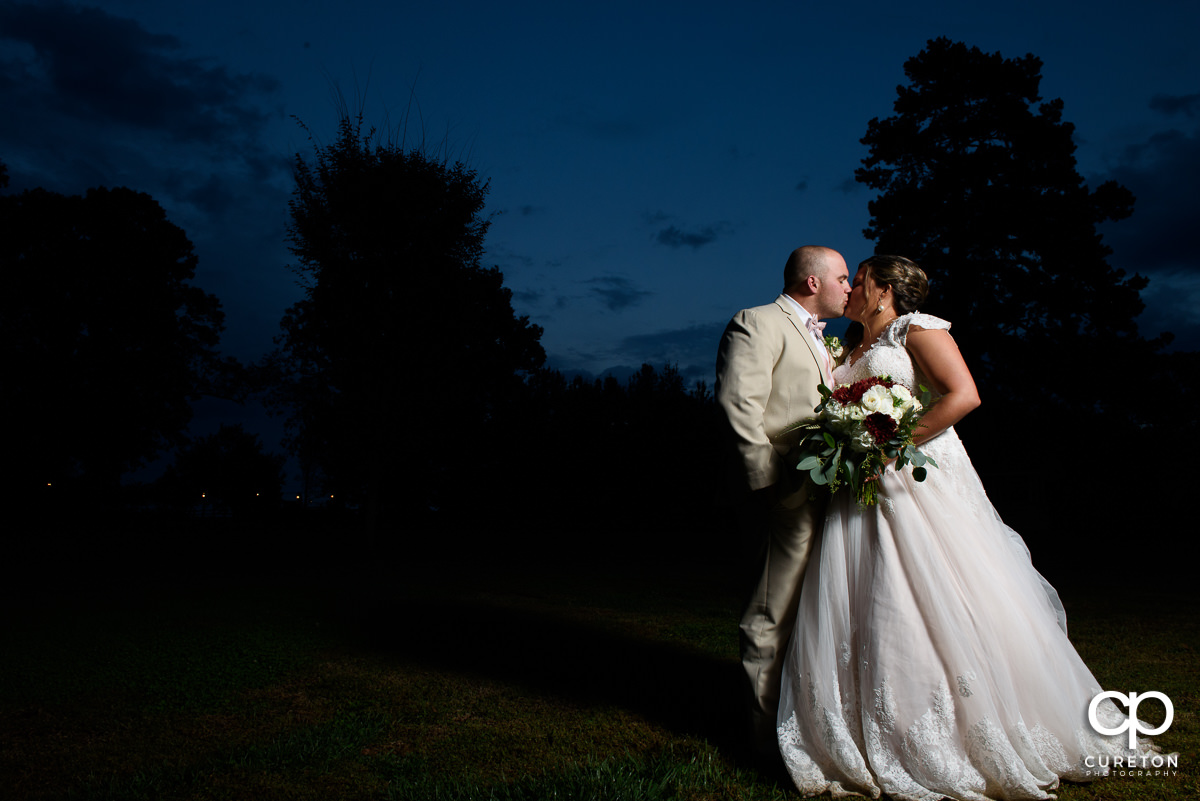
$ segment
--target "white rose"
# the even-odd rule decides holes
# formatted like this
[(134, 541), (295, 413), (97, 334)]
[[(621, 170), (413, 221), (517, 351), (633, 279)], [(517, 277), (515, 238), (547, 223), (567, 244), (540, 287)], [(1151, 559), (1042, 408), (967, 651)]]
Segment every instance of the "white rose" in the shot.
[(903, 416), (911, 411), (915, 411), (919, 412), (922, 408), (922, 404), (915, 398), (907, 388), (898, 384), (892, 388), (892, 393), (895, 399), (896, 407), (896, 413), (892, 416), (899, 421)]
[(894, 400), (895, 406), (903, 412), (920, 405), (906, 387), (900, 384), (896, 384), (891, 390)]
[(891, 415), (895, 404), (889, 388), (881, 385), (877, 385), (868, 389), (862, 396), (861, 405), (867, 414), (878, 412)]

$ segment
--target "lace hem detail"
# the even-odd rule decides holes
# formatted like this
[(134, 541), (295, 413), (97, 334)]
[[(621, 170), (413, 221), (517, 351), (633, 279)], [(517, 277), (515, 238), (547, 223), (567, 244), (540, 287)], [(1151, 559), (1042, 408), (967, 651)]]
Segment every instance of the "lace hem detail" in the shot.
[[(858, 796), (877, 798), (884, 794), (898, 801), (932, 801), (945, 797), (970, 801), (989, 801), (993, 799), (1054, 799), (1060, 778), (1087, 782), (1107, 773), (1094, 759), (1090, 768), (1082, 755), (1131, 754), (1119, 744), (1084, 728), (1078, 729), (1069, 748), (1040, 723), (1030, 728), (1020, 719), (1006, 731), (992, 718), (984, 718), (962, 731), (971, 692), (958, 701), (945, 678), (931, 695), (929, 708), (902, 732), (898, 725), (898, 708), (889, 679), (874, 690), (872, 707), (865, 716), (853, 703), (837, 710), (827, 708), (818, 701), (820, 690), (810, 681), (808, 685), (808, 711), (818, 723), (819, 741), (808, 743), (800, 730), (796, 711), (777, 729), (783, 760), (799, 791), (808, 796), (829, 792), (835, 798)], [(1109, 701), (1100, 714), (1111, 725), (1118, 724), (1124, 715)], [(960, 688), (975, 678), (970, 670), (957, 678)], [(835, 676), (833, 686), (821, 689), (841, 696)], [(1150, 752), (1153, 748), (1144, 742), (1137, 751)], [(861, 715), (861, 737), (854, 725)]]
[[(880, 482), (878, 507), (860, 510), (844, 494), (828, 503), (822, 535), (815, 541), (781, 685), (779, 741), (785, 764), (803, 794), (905, 799), (1051, 799), (1060, 779), (1088, 782), (1108, 772), (1099, 756), (1137, 757), (1149, 744), (1130, 752), (1126, 737), (1102, 737), (1091, 730), (1084, 712), (1100, 688), (1066, 637), (1065, 613), (1056, 592), (1033, 568), (1024, 541), (1000, 519), (953, 427), (920, 446), (939, 465), (919, 484), (908, 471), (888, 471)], [(837, 384), (883, 374), (912, 389), (926, 381), (903, 345), (910, 327), (949, 330), (950, 323), (924, 314), (900, 317), (857, 362), (836, 368)], [(1126, 716), (1109, 700), (1100, 713), (1115, 729)]]

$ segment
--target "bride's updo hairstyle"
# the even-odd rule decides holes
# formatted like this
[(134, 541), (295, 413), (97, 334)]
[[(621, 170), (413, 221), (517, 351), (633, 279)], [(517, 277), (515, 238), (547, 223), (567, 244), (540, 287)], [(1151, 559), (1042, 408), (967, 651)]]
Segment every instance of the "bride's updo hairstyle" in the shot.
[(926, 275), (917, 264), (904, 257), (888, 255), (876, 255), (868, 258), (859, 264), (859, 269), (865, 269), (870, 277), (879, 285), (889, 287), (893, 293), (893, 305), (898, 316), (916, 311), (925, 300), (928, 294), (928, 281)]
[[(893, 294), (893, 306), (898, 316), (915, 311), (925, 300), (928, 294), (928, 281), (926, 275), (918, 265), (904, 257), (888, 255), (874, 255), (859, 263), (858, 269), (866, 271), (865, 276), (872, 278), (879, 286), (887, 286)], [(846, 332), (844, 353), (848, 354), (862, 341), (865, 332), (861, 322), (852, 322)]]

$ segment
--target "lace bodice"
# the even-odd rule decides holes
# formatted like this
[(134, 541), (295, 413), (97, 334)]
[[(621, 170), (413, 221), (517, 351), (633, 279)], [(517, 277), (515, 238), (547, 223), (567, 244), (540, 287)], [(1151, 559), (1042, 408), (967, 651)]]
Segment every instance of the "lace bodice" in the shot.
[(850, 383), (872, 376), (888, 375), (893, 380), (903, 384), (915, 395), (919, 395), (919, 385), (930, 386), (928, 380), (914, 363), (906, 348), (907, 335), (912, 325), (922, 329), (949, 330), (951, 326), (949, 322), (927, 314), (915, 312), (897, 318), (890, 323), (878, 339), (857, 361), (844, 363), (835, 368), (833, 375), (836, 384)]
[[(876, 342), (855, 361), (841, 364), (832, 372), (835, 384), (851, 383), (872, 376), (886, 376), (907, 387), (917, 398), (922, 395), (921, 386), (928, 388), (933, 399), (941, 397), (915, 363), (906, 347), (907, 336), (911, 328), (949, 330), (951, 323), (931, 315), (914, 312), (896, 318), (886, 327)], [(953, 482), (972, 481), (973, 471), (960, 474), (958, 467), (970, 464), (955, 430), (951, 425), (939, 434), (921, 444), (920, 449), (924, 454), (934, 459), (938, 466), (931, 478), (939, 482)], [(966, 493), (969, 498), (985, 497), (981, 485), (978, 494)], [(890, 510), (890, 501), (885, 494), (881, 505)]]

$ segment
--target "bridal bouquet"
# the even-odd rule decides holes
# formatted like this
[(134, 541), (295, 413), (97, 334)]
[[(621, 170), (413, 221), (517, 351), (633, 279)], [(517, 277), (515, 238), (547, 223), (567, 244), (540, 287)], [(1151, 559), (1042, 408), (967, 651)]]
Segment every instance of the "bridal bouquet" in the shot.
[(815, 484), (829, 487), (833, 493), (845, 484), (853, 489), (860, 505), (873, 505), (877, 502), (878, 482), (874, 480), (882, 475), (889, 460), (896, 459), (896, 471), (912, 463), (914, 480), (923, 481), (926, 477), (925, 464), (937, 467), (936, 462), (916, 449), (913, 438), (916, 427), (926, 407), (930, 406), (930, 393), (923, 386), (920, 400), (905, 387), (886, 376), (873, 376), (832, 390), (822, 384), (819, 389), (823, 399), (815, 409), (817, 416), (793, 424), (786, 431), (802, 431), (796, 450), (800, 459), (796, 468), (807, 472)]

